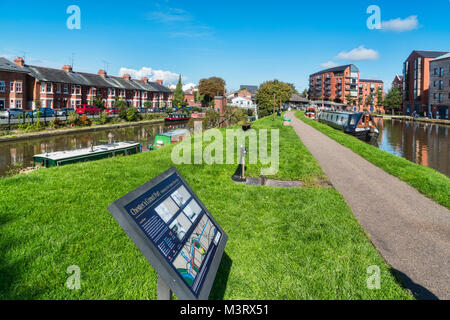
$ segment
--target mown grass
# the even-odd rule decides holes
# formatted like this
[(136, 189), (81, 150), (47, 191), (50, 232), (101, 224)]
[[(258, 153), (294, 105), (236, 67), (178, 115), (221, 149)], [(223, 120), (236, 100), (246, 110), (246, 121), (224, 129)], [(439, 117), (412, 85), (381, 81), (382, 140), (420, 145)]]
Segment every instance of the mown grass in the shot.
[[(111, 203), (171, 167), (171, 146), (162, 150), (138, 155), (37, 171), (30, 174), (0, 180), (0, 299), (156, 299), (156, 273), (106, 209)], [(215, 299), (412, 299), (411, 295), (399, 284), (354, 217), (340, 194), (332, 188), (278, 189), (267, 187), (251, 187), (234, 184), (230, 178), (237, 165), (178, 165), (178, 169), (229, 235), (229, 241), (210, 298)], [(280, 128), (281, 144), (280, 177), (320, 179), (323, 173), (317, 162), (304, 147), (291, 128), (281, 128), (279, 118), (274, 125), (266, 119), (254, 124), (256, 128), (274, 126)], [(75, 264), (81, 268), (81, 290), (75, 291), (66, 288), (66, 268)], [(373, 264), (382, 268), (381, 290), (368, 290), (366, 283), (368, 277), (367, 268)]]
[(411, 185), (424, 195), (449, 209), (450, 209), (450, 178), (431, 168), (416, 164), (398, 156), (389, 153), (376, 147), (363, 142), (354, 137), (332, 128), (324, 124), (311, 120), (304, 116), (303, 112), (297, 112), (296, 117), (358, 154), (370, 162), (379, 167), (388, 173)]

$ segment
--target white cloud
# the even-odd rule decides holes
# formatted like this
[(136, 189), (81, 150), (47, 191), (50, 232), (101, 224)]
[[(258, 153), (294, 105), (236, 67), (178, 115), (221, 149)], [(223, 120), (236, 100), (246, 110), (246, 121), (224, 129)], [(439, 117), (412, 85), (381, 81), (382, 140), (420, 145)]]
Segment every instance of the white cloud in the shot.
[(344, 60), (356, 61), (371, 60), (376, 60), (379, 58), (379, 54), (376, 50), (370, 49), (365, 48), (364, 46), (360, 46), (360, 47), (354, 49), (348, 52), (344, 51), (338, 54), (339, 55), (335, 57), (335, 59)]
[(134, 79), (140, 80), (144, 77), (148, 77), (149, 81), (163, 80), (165, 85), (176, 84), (179, 79), (179, 74), (169, 71), (159, 70), (155, 70), (149, 67), (143, 67), (139, 70), (122, 67), (119, 72), (120, 76), (123, 76), (124, 74), (128, 74)]
[(321, 67), (326, 68), (330, 68), (337, 67), (338, 65), (338, 64), (332, 61), (327, 61), (329, 62), (323, 63), (322, 62)]
[[(182, 86), (182, 90), (184, 91), (193, 89), (197, 87), (197, 85), (193, 83), (187, 83)], [(169, 86), (169, 89), (173, 89), (172, 90), (176, 89), (176, 84), (173, 84)]]
[(410, 17), (403, 19), (399, 18), (381, 22), (381, 29), (385, 31), (405, 32), (413, 30), (418, 29), (419, 25), (418, 17), (416, 16), (410, 16)]

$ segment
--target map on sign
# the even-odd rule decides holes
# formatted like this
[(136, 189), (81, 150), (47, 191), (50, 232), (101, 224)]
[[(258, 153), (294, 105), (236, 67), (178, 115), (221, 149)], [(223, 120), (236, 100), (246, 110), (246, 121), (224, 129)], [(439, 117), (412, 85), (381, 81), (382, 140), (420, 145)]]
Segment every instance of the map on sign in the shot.
[(216, 239), (220, 239), (219, 234), (216, 228), (207, 216), (204, 216), (193, 232), (187, 240), (185, 245), (173, 263), (178, 272), (179, 272), (187, 283), (192, 286), (207, 254), (209, 249)]
[[(199, 298), (206, 283), (209, 291), (214, 280), (211, 275), (216, 273), (226, 243), (227, 237), (176, 170), (171, 169), (160, 177), (156, 178), (144, 186), (114, 203), (109, 209), (142, 251), (146, 251), (149, 243), (158, 254), (147, 257), (151, 263), (155, 259), (164, 260), (167, 264), (167, 270), (163, 270), (163, 274), (177, 275), (195, 298)], [(142, 238), (136, 236), (135, 232), (129, 232), (137, 226), (149, 241), (142, 243)], [(186, 298), (192, 298), (191, 294), (186, 294)], [(159, 274), (162, 270), (157, 270)]]

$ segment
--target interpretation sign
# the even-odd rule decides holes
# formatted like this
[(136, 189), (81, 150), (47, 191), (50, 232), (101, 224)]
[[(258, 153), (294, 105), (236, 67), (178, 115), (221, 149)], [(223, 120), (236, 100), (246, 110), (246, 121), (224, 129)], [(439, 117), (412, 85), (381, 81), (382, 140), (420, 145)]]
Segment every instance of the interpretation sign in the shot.
[(179, 299), (190, 300), (206, 300), (209, 296), (224, 250), (228, 237), (190, 187), (175, 168), (171, 169), (110, 205), (108, 209), (114, 217), (152, 265), (164, 281)]

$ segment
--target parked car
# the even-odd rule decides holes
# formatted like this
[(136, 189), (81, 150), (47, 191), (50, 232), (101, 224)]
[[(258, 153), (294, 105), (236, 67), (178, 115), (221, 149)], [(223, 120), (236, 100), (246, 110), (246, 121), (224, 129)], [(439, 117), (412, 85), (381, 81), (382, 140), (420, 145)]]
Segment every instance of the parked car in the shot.
[(63, 117), (67, 116), (71, 113), (76, 113), (76, 110), (71, 108), (64, 108), (66, 109), (61, 109), (57, 111), (56, 112), (56, 116), (63, 116)]
[(119, 108), (112, 107), (114, 108), (110, 108), (106, 109), (106, 112), (110, 115), (120, 114), (119, 113)]
[(79, 114), (83, 114), (96, 115), (100, 114), (101, 110), (101, 109), (94, 105), (80, 105), (76, 107), (76, 113)]
[(150, 111), (146, 108), (138, 108), (138, 112), (142, 114), (145, 114), (149, 112)]
[(1, 110), (0, 113), (0, 118), (11, 118), (16, 119), (20, 117), (25, 117), (27, 113), (24, 110), (20, 109), (11, 108), (9, 109)]
[(38, 111), (40, 112), (39, 115), (41, 117), (53, 117), (55, 114), (54, 110), (51, 108), (41, 108), (41, 109), (28, 112), (28, 116), (31, 117), (36, 118), (37, 116)]

